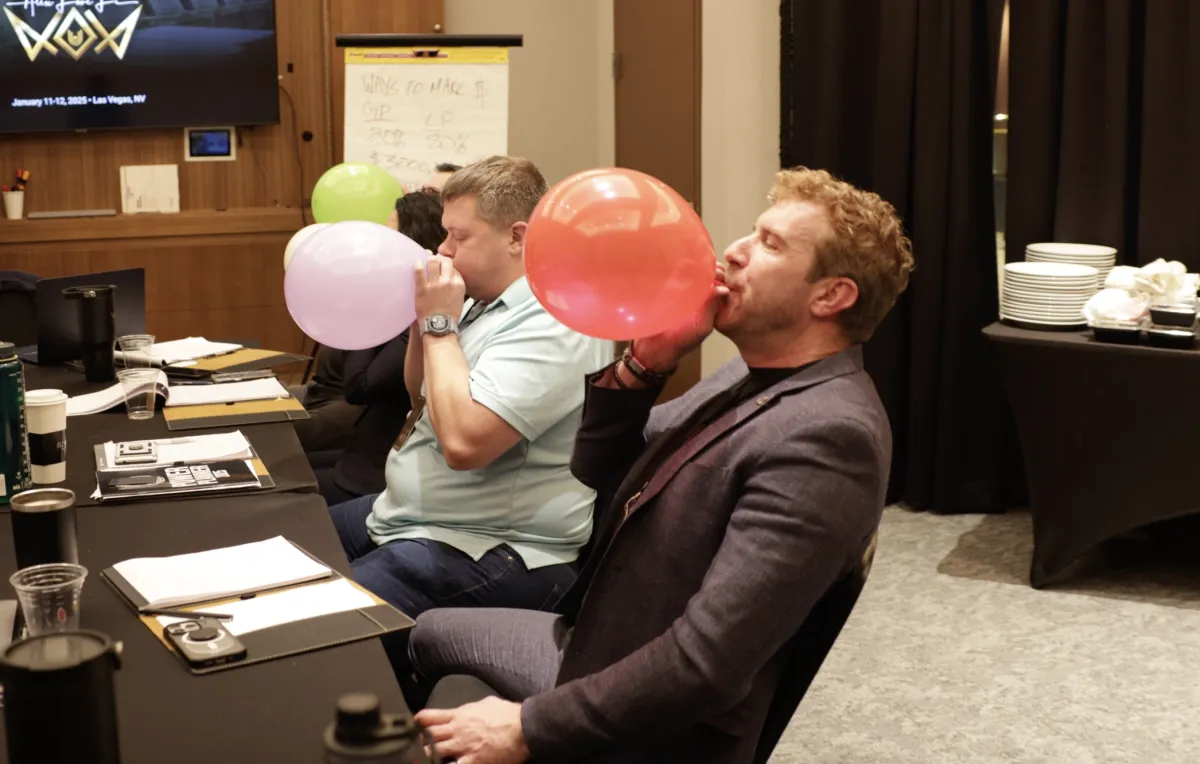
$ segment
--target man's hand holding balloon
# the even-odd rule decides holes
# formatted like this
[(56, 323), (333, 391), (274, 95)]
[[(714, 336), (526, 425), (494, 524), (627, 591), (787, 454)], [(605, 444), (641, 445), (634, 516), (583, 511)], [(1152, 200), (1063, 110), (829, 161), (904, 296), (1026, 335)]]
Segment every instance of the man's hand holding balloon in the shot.
[(730, 291), (725, 282), (725, 264), (717, 263), (716, 273), (709, 298), (700, 311), (677, 327), (646, 337), (636, 339), (633, 343), (633, 353), (638, 362), (650, 372), (666, 374), (672, 372), (686, 355), (696, 349), (713, 331), (717, 314)]

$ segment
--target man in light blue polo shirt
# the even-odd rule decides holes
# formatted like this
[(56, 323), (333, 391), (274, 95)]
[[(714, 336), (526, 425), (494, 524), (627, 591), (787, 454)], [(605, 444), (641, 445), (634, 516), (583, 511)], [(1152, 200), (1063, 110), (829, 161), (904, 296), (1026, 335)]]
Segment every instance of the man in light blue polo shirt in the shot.
[(490, 606), (538, 609), (549, 608), (575, 578), (574, 559), (590, 534), (594, 492), (573, 478), (568, 467), (583, 405), (584, 376), (611, 363), (612, 344), (582, 336), (559, 323), (536, 301), (524, 276), (523, 249), (527, 222), (547, 186), (540, 172), (527, 160), (494, 156), (454, 173), (443, 188), (445, 243), (415, 273), (417, 315), (405, 360), (405, 382), (415, 409), (386, 464), (386, 491), (332, 507), (330, 512), (358, 582), (411, 616), (438, 606)]

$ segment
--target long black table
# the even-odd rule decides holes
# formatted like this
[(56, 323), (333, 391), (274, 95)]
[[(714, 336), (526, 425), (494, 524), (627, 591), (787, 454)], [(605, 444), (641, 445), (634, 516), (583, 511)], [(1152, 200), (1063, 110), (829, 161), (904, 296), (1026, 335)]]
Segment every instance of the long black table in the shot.
[[(156, 439), (187, 436), (186, 432), (170, 432), (160, 410), (149, 420), (132, 420), (120, 409), (93, 415), (68, 417), (67, 440), (68, 479), (58, 486), (69, 488), (75, 492), (78, 506), (89, 506), (99, 503), (90, 497), (96, 487), (93, 447), (102, 442)], [(291, 423), (278, 423), (208, 429), (190, 432), (209, 434), (241, 430), (255, 448), (275, 483), (275, 487), (265, 492), (317, 493), (316, 481)], [(114, 383), (88, 383), (82, 374), (62, 366), (38, 366), (26, 364), (25, 369), (26, 389), (58, 388), (70, 395), (78, 395), (96, 391)]]
[[(379, 640), (370, 640), (200, 677), (192, 676), (140, 622), (114, 591), (99, 576), (99, 570), (132, 557), (180, 554), (285, 535), (345, 575), (350, 570), (322, 498), (314, 493), (315, 481), (305, 463), (306, 476), (296, 469), (295, 489), (211, 498), (82, 506), (78, 511), (79, 560), (89, 571), (81, 607), (82, 628), (98, 630), (124, 643), (123, 666), (116, 679), (122, 761), (128, 764), (171, 762), (179, 764), (211, 764), (215, 761), (307, 762), (321, 760), (323, 727), (330, 722), (338, 695), (364, 690), (379, 695), (387, 712), (402, 712), (407, 708)], [(99, 440), (155, 437), (140, 426), (165, 429), (160, 416), (146, 422), (132, 422), (124, 414), (71, 418), (68, 431), (68, 484), (93, 488), (91, 446)], [(291, 428), (290, 424), (242, 428), (262, 453), (271, 439), (278, 451), (263, 455), (274, 475), (279, 465), (305, 461), (295, 436), (260, 439), (261, 431)], [(0, 519), (0, 582), (16, 570), (9, 523)], [(68, 387), (64, 384), (47, 385), (44, 368), (27, 375), (32, 387)], [(0, 741), (0, 763), (8, 760)]]
[(1200, 451), (1200, 351), (1096, 343), (1089, 332), (1047, 332), (1026, 330), (997, 323), (984, 329), (984, 336), (993, 343), (1020, 437), (1029, 488), (1035, 540), (1030, 574), (1032, 586), (1044, 587), (1092, 548), (1131, 530), (1157, 522), (1200, 512), (1200, 495), (1192, 481)]

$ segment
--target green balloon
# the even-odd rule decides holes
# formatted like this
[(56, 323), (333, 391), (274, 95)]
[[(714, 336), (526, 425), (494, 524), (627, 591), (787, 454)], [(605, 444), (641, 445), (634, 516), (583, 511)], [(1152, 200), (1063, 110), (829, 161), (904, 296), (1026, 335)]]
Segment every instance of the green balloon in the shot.
[(344, 163), (333, 167), (324, 173), (315, 185), (312, 196), (312, 210), (314, 219), (319, 223), (332, 223), (346, 221), (368, 221), (386, 225), (391, 212), (395, 207), (396, 200), (404, 195), (403, 187), (391, 174), (376, 165), (367, 163)]

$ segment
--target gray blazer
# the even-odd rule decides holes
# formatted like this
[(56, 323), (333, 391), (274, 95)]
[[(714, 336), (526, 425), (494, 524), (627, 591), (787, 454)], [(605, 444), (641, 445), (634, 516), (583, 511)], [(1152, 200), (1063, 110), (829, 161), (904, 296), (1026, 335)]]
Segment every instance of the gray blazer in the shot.
[(857, 568), (881, 518), (891, 456), (891, 430), (876, 390), (862, 367), (862, 348), (856, 347), (814, 364), (721, 415), (665, 461), (646, 484), (631, 484), (651, 446), (713, 397), (747, 375), (741, 359), (731, 362), (672, 403), (653, 408), (654, 392), (626, 392), (589, 385), (572, 467), (576, 476), (604, 497), (633, 497), (597, 515), (596, 540), (578, 580), (561, 605), (574, 624), (555, 689), (524, 701), (522, 712), (523, 731), (535, 761), (667, 761), (733, 764), (751, 761), (758, 735), (787, 658), (789, 643), (816, 602), (835, 582)]

